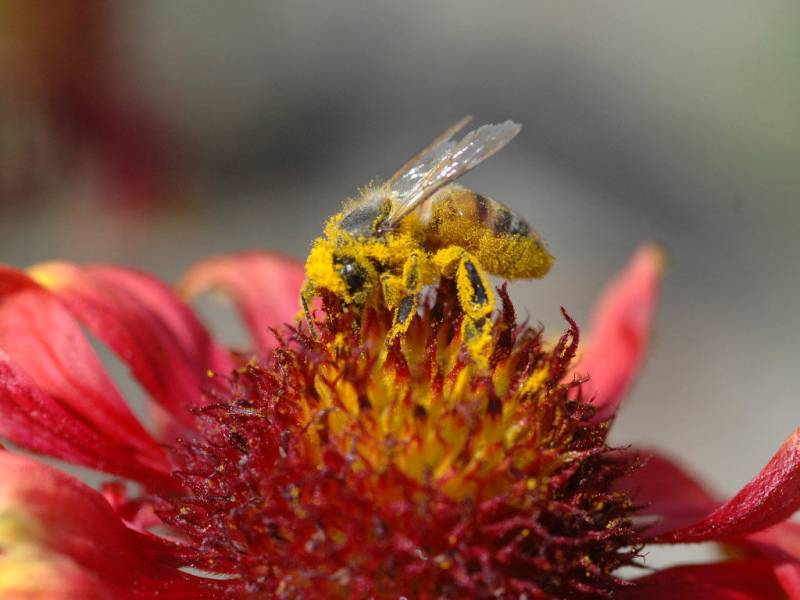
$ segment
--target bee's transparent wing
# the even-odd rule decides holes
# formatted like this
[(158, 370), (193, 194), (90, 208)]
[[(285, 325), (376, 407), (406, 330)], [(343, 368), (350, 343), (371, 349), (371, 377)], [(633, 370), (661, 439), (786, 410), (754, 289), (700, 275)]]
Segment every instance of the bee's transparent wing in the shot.
[(425, 174), (449, 152), (454, 148), (456, 142), (450, 139), (472, 120), (472, 116), (467, 115), (444, 131), (426, 146), (416, 153), (407, 161), (399, 169), (387, 182), (389, 188), (393, 190), (397, 196), (401, 197), (407, 194)]
[(506, 121), (496, 125), (485, 125), (467, 134), (458, 142), (447, 139), (432, 147), (426, 152), (401, 175), (389, 181), (390, 189), (395, 200), (394, 208), (386, 223), (387, 228), (391, 228), (445, 185), (457, 179), (497, 152), (519, 133), (521, 126), (511, 121)]

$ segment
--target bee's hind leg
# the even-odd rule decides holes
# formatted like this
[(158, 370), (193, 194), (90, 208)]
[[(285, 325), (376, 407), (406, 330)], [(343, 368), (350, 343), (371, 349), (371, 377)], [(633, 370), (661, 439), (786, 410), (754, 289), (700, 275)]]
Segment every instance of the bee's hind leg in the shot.
[(482, 366), (488, 366), (488, 358), (485, 353), (491, 343), (492, 331), (491, 315), (495, 307), (495, 299), (485, 272), (475, 257), (461, 247), (452, 246), (441, 250), (434, 257), (434, 261), (444, 276), (455, 279), (459, 302), (465, 314), (462, 326), (462, 338), (472, 358)]
[(426, 257), (419, 253), (414, 252), (406, 261), (403, 266), (402, 275), (396, 276), (388, 275), (383, 281), (384, 298), (388, 308), (394, 310), (393, 324), (387, 335), (387, 342), (393, 341), (397, 336), (405, 333), (418, 309), (420, 293), (427, 280), (426, 273)]

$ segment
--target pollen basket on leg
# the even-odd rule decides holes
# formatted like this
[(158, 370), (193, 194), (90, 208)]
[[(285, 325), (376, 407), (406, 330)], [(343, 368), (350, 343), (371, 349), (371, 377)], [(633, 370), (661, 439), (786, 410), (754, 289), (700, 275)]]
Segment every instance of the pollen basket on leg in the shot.
[(471, 300), (474, 305), (481, 307), (485, 306), (489, 302), (489, 298), (482, 280), (474, 264), (470, 261), (465, 261), (464, 265), (469, 283), (472, 290), (472, 296)]

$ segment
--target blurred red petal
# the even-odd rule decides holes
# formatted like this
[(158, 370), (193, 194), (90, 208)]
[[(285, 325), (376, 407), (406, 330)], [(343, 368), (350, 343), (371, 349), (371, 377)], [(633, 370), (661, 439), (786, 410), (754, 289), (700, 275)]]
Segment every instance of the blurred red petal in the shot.
[[(703, 519), (722, 504), (694, 478), (668, 458), (652, 454), (645, 465), (620, 481), (620, 488), (631, 494), (636, 503), (645, 506), (640, 513), (644, 516), (654, 516), (660, 519), (655, 525), (647, 529), (647, 534), (652, 537), (687, 526)], [(778, 581), (792, 600), (800, 600), (800, 525), (792, 522), (784, 522), (762, 531), (748, 535), (741, 541), (756, 550), (771, 563)]]
[(300, 309), (299, 296), (304, 277), (304, 269), (302, 263), (290, 258), (268, 253), (250, 252), (208, 259), (192, 266), (179, 287), (186, 296), (191, 297), (209, 289), (219, 289), (232, 297), (259, 350), (266, 351), (275, 346), (275, 340), (269, 329), (292, 321)]
[(221, 349), (214, 345), (209, 335), (190, 310), (165, 286), (153, 278), (137, 272), (111, 267), (80, 267), (66, 263), (48, 263), (31, 268), (32, 276), (45, 285), (64, 302), (69, 311), (114, 351), (117, 356), (131, 368), (132, 373), (148, 392), (177, 419), (189, 423), (191, 418), (187, 409), (202, 404), (202, 390), (208, 369), (230, 369), (232, 364)]
[(227, 372), (233, 368), (233, 362), (227, 350), (215, 342), (205, 327), (189, 306), (179, 298), (172, 288), (151, 276), (140, 271), (109, 266), (97, 266), (87, 270), (92, 277), (113, 287), (124, 289), (135, 297), (164, 322), (181, 347), (195, 364), (203, 365), (207, 368), (219, 372)]
[(800, 508), (800, 429), (797, 429), (785, 442), (761, 472), (730, 500), (697, 522), (675, 530), (648, 537), (651, 542), (681, 543), (724, 540), (740, 537), (763, 530), (784, 521)]
[[(0, 452), (0, 583), (2, 598), (13, 597), (11, 591), (25, 598), (99, 597), (113, 597), (105, 594), (63, 596), (59, 590), (69, 592), (89, 584), (97, 586), (97, 590), (109, 589), (117, 592), (116, 598), (181, 597), (212, 597), (203, 591), (202, 580), (189, 577), (178, 570), (172, 547), (167, 541), (130, 530), (123, 524), (102, 495), (70, 476), (38, 462), (7, 452)], [(65, 575), (65, 581), (37, 581), (25, 576), (42, 571), (42, 567), (54, 576)], [(47, 589), (56, 592), (48, 596)]]
[(764, 556), (772, 563), (775, 575), (786, 593), (791, 600), (800, 600), (800, 524), (793, 522), (786, 522), (749, 536), (748, 541)]
[(637, 585), (620, 591), (615, 597), (624, 600), (758, 600), (779, 599), (784, 597), (767, 562), (760, 559), (745, 560), (708, 564), (679, 566), (658, 571), (652, 574), (634, 580)]
[(133, 595), (107, 585), (66, 557), (36, 549), (27, 549), (21, 552), (0, 556), (0, 591), (4, 600), (74, 600), (78, 598), (85, 600), (115, 600), (134, 599)]
[(0, 267), (0, 346), (36, 383), (38, 387), (67, 409), (70, 415), (77, 415), (94, 429), (116, 439), (120, 442), (154, 457), (163, 454), (156, 442), (141, 426), (114, 385), (77, 323), (57, 298), (37, 284), (25, 274), (12, 268)]
[(647, 529), (647, 534), (652, 536), (686, 526), (703, 518), (721, 504), (703, 486), (676, 464), (663, 456), (645, 451), (637, 451), (646, 463), (618, 482), (618, 487), (631, 495), (635, 503), (643, 507), (639, 514), (659, 519)]
[(588, 346), (579, 362), (572, 371), (578, 375), (589, 375), (589, 381), (584, 384), (584, 395), (597, 409), (596, 418), (603, 419), (614, 415), (626, 391), (637, 374), (648, 344), (654, 311), (658, 298), (665, 260), (663, 249), (653, 244), (648, 244), (639, 248), (627, 266), (608, 287), (601, 297), (594, 311)]
[(137, 480), (150, 486), (174, 486), (168, 474), (168, 465), (159, 447), (148, 453), (103, 430), (97, 430), (78, 416), (63, 407), (36, 385), (33, 381), (4, 351), (0, 349), (0, 436), (26, 449), (48, 455), (77, 464)]

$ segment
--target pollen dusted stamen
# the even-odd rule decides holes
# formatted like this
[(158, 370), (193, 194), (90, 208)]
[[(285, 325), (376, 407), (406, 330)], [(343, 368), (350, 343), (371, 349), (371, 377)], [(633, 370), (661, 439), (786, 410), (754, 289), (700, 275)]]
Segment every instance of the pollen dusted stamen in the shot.
[(607, 424), (591, 421), (591, 407), (581, 401), (577, 382), (562, 383), (576, 349), (578, 332), (573, 321), (555, 348), (547, 349), (538, 330), (516, 324), (512, 306), (504, 289), (499, 290), (504, 307), (494, 326), (488, 369), (474, 362), (460, 340), (462, 313), (452, 287), (445, 282), (413, 319), (407, 332), (388, 346), (384, 341), (393, 321), (389, 310), (343, 311), (334, 296), (323, 298), (326, 318), (316, 324), (317, 340), (296, 330), (266, 364), (247, 363), (229, 378), (215, 377), (212, 393), (217, 401), (197, 415), (202, 436), (182, 443), (173, 451), (190, 494), (160, 499), (160, 515), (192, 542), (194, 567), (238, 576), (242, 591), (280, 598), (414, 597), (573, 598), (610, 596), (623, 583), (612, 572), (636, 559), (629, 497), (613, 490), (614, 481), (632, 468), (606, 445)]

